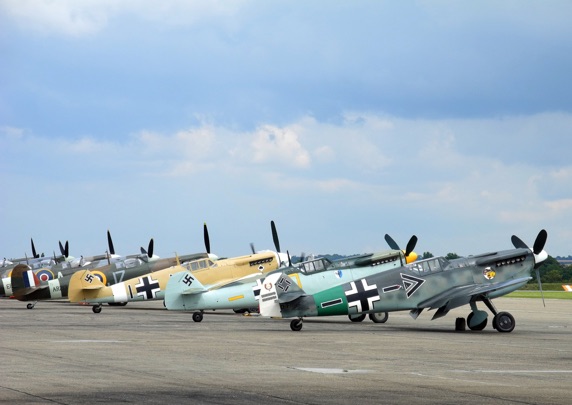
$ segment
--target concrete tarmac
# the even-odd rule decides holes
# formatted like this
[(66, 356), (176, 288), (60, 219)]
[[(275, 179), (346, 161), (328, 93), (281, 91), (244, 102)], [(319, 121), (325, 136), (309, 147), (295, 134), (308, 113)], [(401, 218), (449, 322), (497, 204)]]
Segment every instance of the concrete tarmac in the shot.
[(26, 309), (26, 303), (5, 299), (0, 300), (0, 404), (173, 404), (186, 403), (209, 404), (248, 404), (252, 403), (299, 404), (572, 404), (572, 301), (548, 299), (545, 309), (540, 300), (500, 298), (494, 301), (497, 309), (511, 312), (517, 321), (513, 333), (501, 334), (492, 329), (491, 323), (481, 332), (454, 332), (455, 318), (469, 314), (468, 306), (453, 311), (440, 320), (430, 321), (431, 313), (424, 313), (415, 321), (405, 312), (391, 313), (387, 324), (375, 324), (367, 319), (361, 323), (352, 323), (345, 317), (307, 318), (301, 332), (290, 331), (289, 321), (242, 316), (229, 311), (206, 312), (202, 323), (193, 323), (190, 313), (166, 311), (161, 302), (131, 303), (124, 307), (103, 306), (101, 314), (94, 314), (89, 307), (60, 302), (41, 302), (32, 310)]

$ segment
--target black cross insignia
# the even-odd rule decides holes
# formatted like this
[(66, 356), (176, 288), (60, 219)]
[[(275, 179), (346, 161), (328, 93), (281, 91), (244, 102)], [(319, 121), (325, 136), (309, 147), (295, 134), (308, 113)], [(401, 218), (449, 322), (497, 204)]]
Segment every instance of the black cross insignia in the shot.
[(356, 282), (349, 282), (350, 289), (345, 292), (348, 302), (348, 307), (355, 306), (358, 313), (364, 312), (373, 309), (373, 303), (380, 300), (380, 298), (377, 289), (377, 285), (368, 285), (366, 280), (363, 279)]
[(285, 292), (287, 292), (289, 288), (292, 283), (284, 277), (281, 277), (279, 281), (276, 284), (276, 286), (283, 290)]
[(136, 290), (139, 296), (140, 294), (145, 299), (153, 299), (156, 292), (160, 289), (158, 281), (152, 279), (150, 275), (146, 277), (140, 277), (140, 284), (136, 284)]
[(186, 274), (182, 281), (185, 284), (190, 287), (194, 280), (194, 279), (190, 274)]
[(86, 279), (84, 280), (91, 284), (93, 282), (94, 276), (91, 274), (87, 274), (84, 279)]

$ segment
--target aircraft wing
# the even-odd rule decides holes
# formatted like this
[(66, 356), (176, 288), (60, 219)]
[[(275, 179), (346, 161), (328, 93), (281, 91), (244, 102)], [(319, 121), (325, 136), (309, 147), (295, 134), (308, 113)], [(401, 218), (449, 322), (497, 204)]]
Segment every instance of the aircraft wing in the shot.
[(420, 302), (418, 306), (420, 308), (440, 308), (444, 306), (449, 302), (459, 299), (465, 298), (469, 299), (481, 295), (486, 294), (527, 282), (533, 277), (523, 277), (516, 279), (496, 283), (475, 285), (473, 284), (455, 287), (445, 291), (438, 295), (427, 300)]

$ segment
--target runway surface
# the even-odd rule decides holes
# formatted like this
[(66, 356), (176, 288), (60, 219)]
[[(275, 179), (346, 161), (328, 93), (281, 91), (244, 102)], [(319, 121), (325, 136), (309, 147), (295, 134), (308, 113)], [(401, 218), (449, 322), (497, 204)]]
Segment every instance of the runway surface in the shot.
[(291, 332), (288, 321), (241, 316), (229, 311), (206, 313), (201, 323), (192, 322), (190, 313), (166, 311), (161, 302), (131, 303), (124, 307), (103, 307), (101, 314), (94, 314), (90, 308), (60, 302), (40, 302), (33, 311), (26, 309), (26, 303), (4, 299), (0, 300), (1, 345), (0, 404), (176, 404), (181, 403), (226, 404), (270, 403), (275, 404), (542, 404), (572, 404), (572, 301), (548, 300), (545, 309), (540, 300), (500, 298), (494, 301), (498, 309), (511, 312), (516, 320), (516, 329), (510, 334), (497, 333), (490, 325), (482, 332), (454, 332), (455, 317), (468, 315), (469, 307), (461, 308), (436, 321), (430, 321), (431, 313), (424, 313), (415, 321), (406, 313), (391, 313), (387, 324), (375, 324), (368, 320), (354, 324), (344, 317), (306, 319), (301, 332)]

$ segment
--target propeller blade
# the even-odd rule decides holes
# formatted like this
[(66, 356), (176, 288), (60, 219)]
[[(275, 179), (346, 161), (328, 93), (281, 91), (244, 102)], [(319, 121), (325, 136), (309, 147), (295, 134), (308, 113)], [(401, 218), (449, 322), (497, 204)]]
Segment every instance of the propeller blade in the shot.
[(66, 239), (65, 250), (65, 256), (68, 257), (69, 257), (69, 244), (67, 240)]
[(273, 220), (272, 219), (271, 224), (272, 235), (275, 246), (277, 252), (280, 252), (280, 246), (278, 237), (275, 224)]
[(31, 246), (34, 259), (35, 258), (39, 258), (39, 256), (36, 252), (36, 251), (33, 240), (31, 237)]
[(385, 239), (391, 249), (396, 250), (400, 250), (399, 246), (389, 234), (385, 234)]
[(418, 238), (414, 234), (410, 239), (406, 247), (405, 256), (406, 257), (410, 256), (409, 255), (414, 249), (418, 240)]
[(250, 245), (252, 253), (253, 254), (255, 254), (256, 253), (254, 243), (251, 242)]
[(109, 250), (109, 254), (114, 255), (115, 255), (115, 252), (113, 242), (110, 233), (109, 229), (107, 232), (108, 246)]
[(291, 257), (290, 256), (289, 251), (287, 251), (287, 254), (289, 267), (292, 267)]
[(540, 275), (539, 273), (539, 269), (537, 267), (536, 270), (536, 275), (539, 286), (544, 307), (546, 306), (545, 303), (543, 292)]
[(539, 254), (543, 251), (545, 244), (547, 240), (547, 234), (546, 230), (542, 229), (537, 236), (533, 246), (533, 251), (535, 255)]
[(204, 238), (205, 248), (208, 254), (212, 253), (211, 252), (210, 247), (210, 240), (208, 232), (208, 230), (206, 222), (204, 224)]
[(513, 244), (514, 247), (518, 249), (519, 248), (529, 249), (529, 247), (519, 238), (515, 235), (512, 235), (511, 240)]
[(65, 257), (66, 256), (65, 254), (65, 250), (61, 242), (62, 241), (59, 241), (59, 245), (61, 254)]
[(141, 254), (146, 255), (147, 255), (147, 251), (142, 247), (140, 247)]
[(149, 258), (153, 257), (154, 243), (153, 237), (152, 239), (151, 237), (149, 244), (147, 254), (149, 257)]

